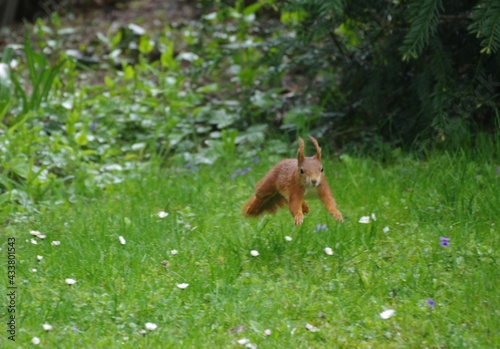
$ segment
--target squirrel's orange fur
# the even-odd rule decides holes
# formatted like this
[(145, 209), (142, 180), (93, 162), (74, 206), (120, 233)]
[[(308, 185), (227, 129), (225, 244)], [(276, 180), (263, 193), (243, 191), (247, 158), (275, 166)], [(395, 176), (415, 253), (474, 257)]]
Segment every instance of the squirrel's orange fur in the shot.
[(248, 216), (257, 216), (263, 213), (267, 213), (274, 214), (280, 208), (284, 206), (288, 203), (289, 210), (294, 218), (295, 225), (302, 225), (304, 214), (309, 212), (309, 208), (304, 198), (307, 197), (317, 197), (322, 201), (329, 213), (339, 221), (343, 220), (341, 212), (337, 209), (335, 201), (325, 177), (321, 161), (321, 150), (315, 138), (310, 136), (310, 138), (316, 149), (316, 155), (312, 157), (305, 157), (304, 152), (304, 141), (299, 137), (299, 147), (297, 155), (297, 159), (286, 159), (281, 161), (277, 164), (256, 184), (255, 193), (245, 204), (243, 210), (243, 215)]

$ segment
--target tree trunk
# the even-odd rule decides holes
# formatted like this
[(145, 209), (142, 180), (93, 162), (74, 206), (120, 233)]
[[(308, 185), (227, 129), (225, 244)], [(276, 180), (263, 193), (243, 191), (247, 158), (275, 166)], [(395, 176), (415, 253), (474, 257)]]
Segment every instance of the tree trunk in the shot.
[(21, 0), (0, 0), (0, 28), (4, 27), (9, 25), (14, 21), (19, 2)]

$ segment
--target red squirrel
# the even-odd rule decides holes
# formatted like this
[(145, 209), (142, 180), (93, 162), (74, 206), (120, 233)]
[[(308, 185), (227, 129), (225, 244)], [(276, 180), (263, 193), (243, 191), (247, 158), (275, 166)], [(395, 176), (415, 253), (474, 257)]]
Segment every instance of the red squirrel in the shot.
[(321, 161), (321, 150), (316, 139), (310, 135), (310, 138), (316, 149), (316, 155), (312, 157), (305, 157), (304, 152), (304, 141), (299, 137), (299, 147), (297, 155), (297, 159), (285, 159), (276, 164), (256, 185), (255, 192), (253, 196), (245, 203), (243, 210), (243, 216), (252, 217), (258, 216), (264, 213), (274, 214), (280, 208), (284, 206), (288, 203), (289, 210), (294, 218), (294, 225), (300, 225), (303, 223), (304, 215), (309, 212), (309, 207), (304, 199), (307, 198), (319, 198), (323, 203), (329, 213), (342, 223), (343, 219), (342, 215), (337, 206), (326, 179)]

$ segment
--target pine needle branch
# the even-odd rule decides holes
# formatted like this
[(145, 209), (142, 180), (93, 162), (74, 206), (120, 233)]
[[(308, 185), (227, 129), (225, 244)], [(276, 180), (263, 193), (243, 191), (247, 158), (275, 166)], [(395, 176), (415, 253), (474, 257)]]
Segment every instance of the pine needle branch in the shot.
[(417, 59), (429, 41), (430, 36), (435, 33), (439, 20), (439, 16), (442, 9), (442, 0), (413, 0), (408, 7), (408, 14), (411, 24), (408, 32), (403, 40), (403, 44), (400, 48), (403, 60), (407, 61), (412, 58)]

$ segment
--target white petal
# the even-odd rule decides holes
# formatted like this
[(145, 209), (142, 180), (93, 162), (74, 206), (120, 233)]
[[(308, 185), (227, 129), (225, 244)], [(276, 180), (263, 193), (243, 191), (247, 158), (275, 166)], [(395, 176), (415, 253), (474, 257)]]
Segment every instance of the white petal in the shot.
[(73, 102), (69, 100), (65, 101), (61, 104), (63, 108), (67, 109), (68, 110), (74, 109), (73, 108)]
[(383, 232), (386, 233), (388, 233), (390, 229), (389, 230), (389, 226), (388, 228), (387, 226), (383, 228)]
[(181, 284), (177, 284), (177, 287), (181, 289), (185, 289), (190, 285), (187, 283), (179, 283)]
[(52, 246), (56, 246), (60, 245), (60, 241), (52, 241), (51, 244)]
[(367, 224), (370, 223), (370, 217), (368, 216), (363, 216), (359, 219), (359, 223)]
[(388, 319), (395, 315), (395, 310), (391, 309), (387, 309), (389, 310), (386, 310), (381, 313), (380, 312), (380, 317), (383, 319)]
[(5, 63), (0, 63), (0, 80), (7, 81), (9, 77), (9, 65), (8, 65)]
[(154, 323), (149, 322), (145, 323), (146, 330), (147, 329), (151, 331), (155, 330), (157, 327), (158, 326)]
[(312, 332), (316, 332), (320, 330), (316, 327), (308, 323), (307, 323), (305, 327), (306, 327), (306, 329)]
[(49, 324), (43, 324), (42, 326), (45, 331), (51, 331), (53, 328), (53, 326)]
[(33, 343), (31, 344), (38, 345), (42, 342), (41, 341), (40, 338), (36, 337), (33, 337), (31, 341)]
[(43, 256), (39, 255), (37, 255), (37, 260), (40, 261), (43, 259)]
[(135, 34), (140, 36), (146, 33), (146, 30), (140, 26), (133, 23), (129, 23), (131, 24), (128, 24), (128, 29), (132, 31)]
[(272, 334), (272, 331), (270, 329), (266, 329), (264, 332), (264, 335), (268, 336)]
[(71, 285), (76, 284), (77, 281), (74, 279), (70, 278), (66, 278), (65, 281), (68, 285)]
[(37, 241), (34, 239), (30, 239), (30, 242), (33, 244), (37, 244)]
[(197, 60), (200, 57), (196, 54), (191, 52), (180, 52), (177, 57), (180, 59), (192, 62), (193, 61)]
[(126, 241), (123, 236), (119, 236), (119, 242), (123, 245), (127, 244), (126, 243)]
[(178, 253), (178, 251), (174, 249), (170, 251), (170, 254), (173, 255), (177, 255)]
[(42, 240), (46, 238), (46, 235), (44, 234), (40, 234), (36, 236), (41, 239), (42, 239)]
[(259, 252), (256, 250), (251, 250), (250, 252), (251, 256), (255, 257), (259, 256)]
[(247, 338), (244, 338), (237, 340), (237, 343), (241, 345), (245, 345), (250, 343), (250, 340)]
[(164, 218), (168, 216), (170, 214), (164, 211), (161, 211), (157, 213), (158, 217), (160, 218)]
[(34, 230), (30, 230), (30, 231), (29, 233), (34, 236), (37, 236), (41, 234), (39, 231)]
[(37, 269), (35, 268), (30, 269), (31, 272), (37, 272)]
[(375, 221), (377, 220), (376, 216), (373, 212), (371, 215), (372, 220)]
[(333, 255), (333, 251), (332, 248), (328, 247), (324, 248), (324, 250), (325, 254), (329, 255)]
[(285, 241), (289, 241), (287, 242), (292, 241), (292, 237), (288, 236), (285, 236), (284, 240), (285, 238)]
[(204, 19), (208, 20), (212, 20), (217, 18), (217, 12), (213, 12), (208, 14), (203, 16)]

